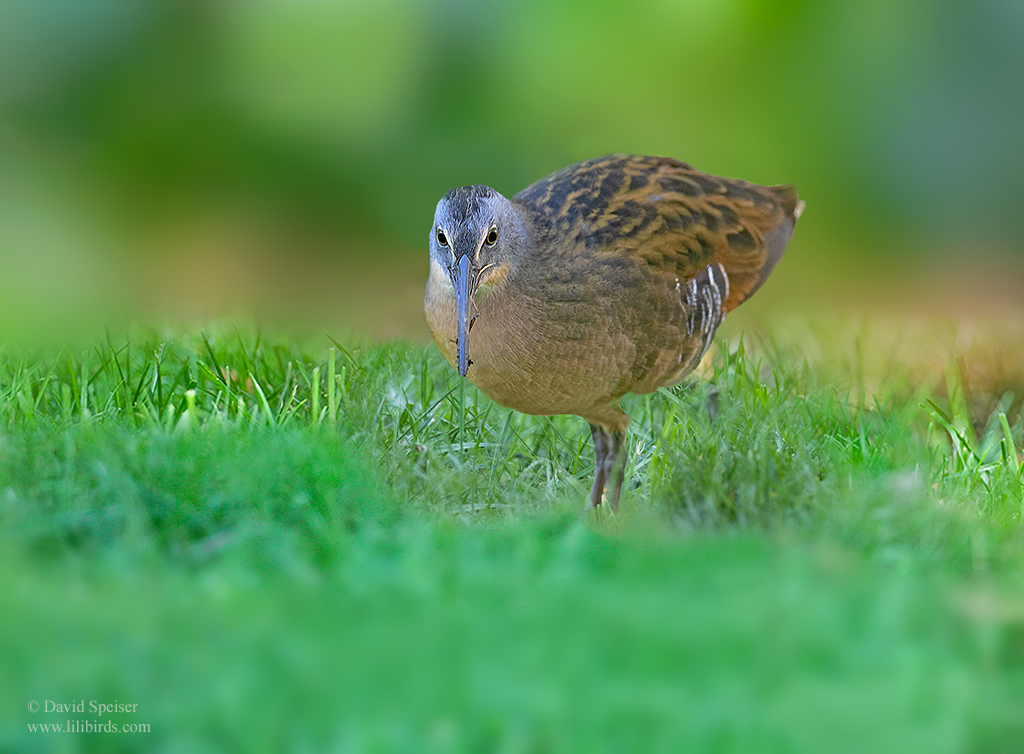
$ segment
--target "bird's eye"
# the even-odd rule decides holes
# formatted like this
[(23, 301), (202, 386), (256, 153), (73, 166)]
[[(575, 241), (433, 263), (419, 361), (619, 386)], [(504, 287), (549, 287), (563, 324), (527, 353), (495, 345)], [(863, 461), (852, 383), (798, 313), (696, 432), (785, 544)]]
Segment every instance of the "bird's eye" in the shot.
[(448, 240), (444, 232), (440, 228), (436, 232), (436, 239), (439, 245), (443, 247), (448, 246)]
[(489, 232), (485, 240), (487, 245), (495, 245), (498, 235), (498, 231), (496, 227), (492, 227)]

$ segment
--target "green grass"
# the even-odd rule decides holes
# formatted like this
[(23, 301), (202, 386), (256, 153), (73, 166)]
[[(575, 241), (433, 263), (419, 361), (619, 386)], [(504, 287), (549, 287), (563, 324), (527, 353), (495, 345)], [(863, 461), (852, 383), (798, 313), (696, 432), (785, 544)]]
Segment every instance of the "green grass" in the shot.
[[(0, 656), (0, 747), (21, 751), (931, 751), (1024, 751), (1024, 506), (1022, 386), (987, 396), (954, 366), (923, 379), (877, 342), (791, 323), (774, 341), (719, 343), (702, 380), (623, 402), (633, 417), (623, 510), (615, 517), (581, 514), (592, 473), (593, 451), (582, 419), (527, 417), (495, 405), (457, 377), (432, 349), (397, 344), (344, 347), (213, 326), (201, 334), (137, 331), (78, 348), (0, 351)], [(98, 716), (27, 711), (27, 703), (93, 701), (138, 703), (138, 713), (113, 715), (113, 722), (149, 724), (150, 733), (32, 733), (27, 725)], [(858, 339), (856, 365), (843, 344)]]

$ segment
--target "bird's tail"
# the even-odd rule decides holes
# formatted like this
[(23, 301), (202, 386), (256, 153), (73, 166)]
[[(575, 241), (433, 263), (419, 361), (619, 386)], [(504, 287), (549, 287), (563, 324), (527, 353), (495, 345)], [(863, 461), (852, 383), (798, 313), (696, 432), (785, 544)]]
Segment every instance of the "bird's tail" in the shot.
[(756, 282), (735, 305), (743, 302), (756, 292), (770, 275), (781, 258), (792, 237), (796, 222), (804, 211), (805, 202), (798, 199), (796, 186), (792, 184), (785, 184), (771, 187), (768, 189), (778, 200), (782, 216), (780, 221), (765, 233), (763, 243), (765, 255), (763, 264), (758, 268)]

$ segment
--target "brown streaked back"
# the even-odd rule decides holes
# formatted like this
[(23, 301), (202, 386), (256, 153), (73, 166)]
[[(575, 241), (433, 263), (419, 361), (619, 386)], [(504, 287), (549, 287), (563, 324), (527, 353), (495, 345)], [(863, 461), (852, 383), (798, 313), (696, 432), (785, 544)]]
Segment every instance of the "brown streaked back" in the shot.
[(728, 274), (729, 294), (721, 307), (727, 313), (751, 296), (765, 281), (780, 259), (792, 235), (795, 222), (803, 208), (793, 185), (766, 187), (739, 180), (715, 177), (672, 158), (625, 155), (610, 155), (569, 166), (529, 186), (512, 199), (528, 212), (539, 235), (558, 242), (559, 247), (596, 256), (629, 254), (636, 262), (688, 281), (718, 261)]

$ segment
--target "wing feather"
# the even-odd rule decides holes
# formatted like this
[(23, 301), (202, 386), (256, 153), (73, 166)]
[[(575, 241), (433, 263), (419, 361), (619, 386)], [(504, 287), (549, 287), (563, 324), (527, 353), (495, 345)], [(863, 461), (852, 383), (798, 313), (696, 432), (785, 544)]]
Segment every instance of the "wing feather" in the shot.
[(572, 238), (580, 252), (596, 255), (630, 256), (634, 261), (689, 282), (713, 263), (721, 264), (729, 280), (729, 295), (722, 305), (726, 313), (745, 301), (762, 285), (783, 255), (803, 206), (793, 185), (766, 187), (743, 181), (712, 176), (671, 158), (624, 155), (611, 155), (567, 167), (521, 191), (514, 199), (548, 220), (551, 232), (562, 238)]

